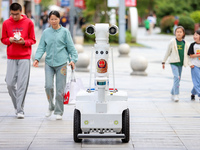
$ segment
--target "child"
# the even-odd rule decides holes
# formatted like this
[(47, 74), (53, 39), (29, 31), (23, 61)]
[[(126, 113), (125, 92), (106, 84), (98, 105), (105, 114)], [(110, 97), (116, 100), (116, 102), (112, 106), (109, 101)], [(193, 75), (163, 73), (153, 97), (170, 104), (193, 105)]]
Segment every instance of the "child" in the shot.
[(150, 23), (148, 19), (147, 18), (144, 22), (145, 28), (147, 33), (149, 34)]
[(172, 100), (173, 100), (176, 102), (180, 101), (179, 100), (179, 89), (181, 77), (182, 70), (182, 66), (185, 66), (185, 68), (188, 64), (189, 57), (187, 54), (188, 46), (187, 42), (183, 40), (185, 36), (185, 29), (181, 26), (177, 26), (176, 31), (175, 29), (175, 34), (176, 38), (173, 38), (170, 42), (168, 46), (168, 49), (162, 62), (163, 65), (163, 69), (165, 69), (165, 63), (168, 58), (169, 57), (170, 57), (169, 61), (172, 69), (172, 72), (174, 76), (174, 81), (173, 86), (171, 92), (172, 96)]
[(191, 96), (191, 100), (195, 100), (195, 95), (198, 95), (199, 99), (200, 97), (200, 30), (197, 30), (194, 34), (194, 36), (193, 37), (195, 42), (191, 43), (190, 48), (189, 46), (188, 55), (190, 56), (191, 64), (193, 64), (189, 67), (191, 67), (191, 72), (193, 84), (194, 86), (191, 92), (192, 94)]

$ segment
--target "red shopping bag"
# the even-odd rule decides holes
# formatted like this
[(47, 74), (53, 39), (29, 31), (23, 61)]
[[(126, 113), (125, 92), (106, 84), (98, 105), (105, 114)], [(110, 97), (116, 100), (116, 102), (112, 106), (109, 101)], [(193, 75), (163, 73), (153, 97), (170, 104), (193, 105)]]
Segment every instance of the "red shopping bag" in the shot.
[(64, 96), (64, 100), (63, 104), (68, 104), (70, 99), (70, 83), (67, 83), (65, 89)]

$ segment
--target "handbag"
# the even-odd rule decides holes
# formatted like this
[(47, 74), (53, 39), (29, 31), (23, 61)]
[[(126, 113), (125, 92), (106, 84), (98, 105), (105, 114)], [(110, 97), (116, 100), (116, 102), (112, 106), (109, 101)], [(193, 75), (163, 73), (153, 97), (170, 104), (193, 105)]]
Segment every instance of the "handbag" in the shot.
[(69, 103), (70, 95), (70, 83), (66, 83), (66, 85), (64, 95), (64, 100), (63, 104), (68, 104)]
[(66, 83), (66, 85), (64, 93), (64, 100), (63, 104), (75, 104), (76, 96), (78, 92), (82, 89), (84, 89), (82, 81), (80, 78), (75, 78), (75, 73), (73, 69), (71, 72), (71, 74), (70, 81)]

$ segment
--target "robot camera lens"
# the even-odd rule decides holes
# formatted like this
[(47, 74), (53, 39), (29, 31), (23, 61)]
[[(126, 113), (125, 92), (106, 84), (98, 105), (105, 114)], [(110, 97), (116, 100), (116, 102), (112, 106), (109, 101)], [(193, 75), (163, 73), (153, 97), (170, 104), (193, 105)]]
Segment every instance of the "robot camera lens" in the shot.
[(92, 27), (88, 27), (87, 29), (87, 33), (90, 34), (94, 34), (94, 28)]
[(117, 29), (114, 27), (110, 27), (109, 29), (109, 33), (112, 35), (116, 34), (117, 33)]

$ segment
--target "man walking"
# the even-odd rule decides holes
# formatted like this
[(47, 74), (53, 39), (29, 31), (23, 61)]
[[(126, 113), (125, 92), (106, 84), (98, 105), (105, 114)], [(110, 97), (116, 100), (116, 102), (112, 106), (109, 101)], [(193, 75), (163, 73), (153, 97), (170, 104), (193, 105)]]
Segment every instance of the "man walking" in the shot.
[(48, 23), (48, 11), (46, 11), (48, 10), (44, 11), (44, 13), (40, 18), (40, 26), (42, 27), (42, 31), (44, 31), (47, 27), (48, 29), (49, 24)]
[(8, 91), (13, 103), (18, 120), (19, 119), (23, 119), (24, 117), (24, 103), (27, 90), (29, 81), (30, 71), (30, 62), (32, 47), (30, 46), (36, 43), (36, 42), (33, 22), (24, 15), (22, 15), (22, 8), (20, 4), (16, 3), (12, 3), (10, 6), (10, 18), (3, 22), (1, 42), (6, 45), (7, 45), (7, 67), (6, 80)]

